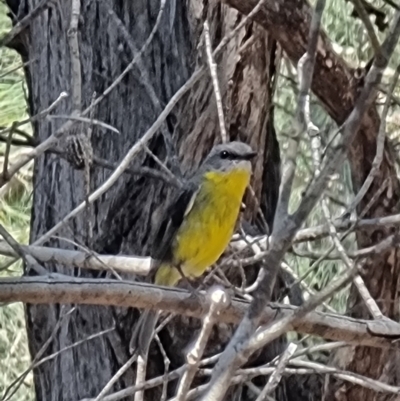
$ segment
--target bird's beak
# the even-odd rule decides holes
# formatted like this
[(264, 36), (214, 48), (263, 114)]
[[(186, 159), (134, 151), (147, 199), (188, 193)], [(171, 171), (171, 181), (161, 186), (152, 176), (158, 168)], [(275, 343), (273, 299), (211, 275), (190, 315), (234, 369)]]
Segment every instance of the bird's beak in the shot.
[(244, 155), (243, 159), (245, 160), (249, 160), (249, 161), (253, 159), (256, 155), (257, 157), (257, 152), (253, 151), (251, 152), (249, 152)]

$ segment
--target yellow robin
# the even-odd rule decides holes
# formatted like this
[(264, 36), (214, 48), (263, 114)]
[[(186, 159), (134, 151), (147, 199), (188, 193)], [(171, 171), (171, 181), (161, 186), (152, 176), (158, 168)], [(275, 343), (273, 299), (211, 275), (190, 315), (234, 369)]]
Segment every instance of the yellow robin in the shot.
[[(257, 155), (250, 146), (242, 142), (235, 141), (230, 143), (215, 145), (199, 169), (192, 175), (168, 208), (162, 220), (154, 243), (152, 255), (155, 273), (154, 284), (162, 286), (175, 286), (182, 277), (189, 278), (199, 277), (213, 264), (217, 261), (229, 243), (232, 236), (239, 213), (243, 196), (250, 181), (252, 169), (250, 161)], [(159, 314), (153, 310), (148, 310), (142, 314), (136, 325), (130, 345), (131, 352), (138, 351), (142, 356), (147, 352)]]

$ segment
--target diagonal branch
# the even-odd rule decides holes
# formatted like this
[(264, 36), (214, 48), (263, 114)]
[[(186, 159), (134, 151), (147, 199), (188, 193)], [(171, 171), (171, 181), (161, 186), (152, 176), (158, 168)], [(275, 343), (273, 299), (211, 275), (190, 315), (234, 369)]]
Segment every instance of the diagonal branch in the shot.
[(225, 291), (220, 288), (211, 288), (209, 294), (211, 302), (210, 308), (204, 319), (201, 331), (196, 341), (187, 356), (187, 368), (184, 372), (180, 381), (176, 397), (176, 401), (185, 401), (186, 397), (199, 365), (212, 329), (222, 310), (228, 306), (229, 300)]
[(5, 35), (0, 39), (0, 47), (9, 45), (12, 40), (31, 24), (32, 21), (36, 18), (52, 4), (52, 0), (42, 0), (28, 15), (23, 18)]

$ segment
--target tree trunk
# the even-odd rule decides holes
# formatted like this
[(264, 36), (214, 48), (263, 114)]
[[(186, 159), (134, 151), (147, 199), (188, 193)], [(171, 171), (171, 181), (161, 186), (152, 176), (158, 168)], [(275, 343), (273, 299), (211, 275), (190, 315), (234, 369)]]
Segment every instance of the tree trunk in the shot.
[[(209, 19), (214, 47), (225, 33), (234, 28), (243, 17), (235, 11), (219, 3), (211, 5), (198, 1), (171, 0), (167, 2), (158, 31), (140, 62), (104, 100), (96, 109), (94, 117), (114, 126), (120, 131), (119, 135), (94, 127), (92, 138), (95, 155), (114, 163), (118, 162), (154, 121), (160, 111), (151, 101), (140, 72), (145, 71), (161, 104), (165, 104), (190, 76), (196, 65), (196, 57), (204, 51), (196, 49), (204, 20)], [(62, 353), (34, 370), (37, 401), (74, 401), (87, 397), (95, 397), (128, 358), (128, 344), (138, 311), (125, 309), (78, 306), (67, 316), (73, 305), (59, 306), (27, 305), (27, 321), (30, 350), (34, 358), (48, 339), (53, 338), (44, 355), (58, 351), (95, 333), (114, 327), (113, 331)], [(249, 23), (230, 44), (218, 62), (218, 71), (226, 114), (226, 124), (231, 138), (248, 142), (259, 152), (252, 184), (268, 221), (272, 221), (279, 182), (279, 151), (274, 132), (269, 121), (272, 115), (272, 80), (274, 69), (275, 42), (257, 25)], [(117, 78), (133, 57), (120, 28), (108, 11), (108, 4), (122, 21), (139, 49), (145, 41), (157, 19), (159, 0), (110, 2), (82, 0), (78, 29), (82, 82), (82, 110), (90, 104), (93, 92), (100, 94)], [(124, 174), (107, 193), (93, 205), (94, 251), (101, 253), (147, 255), (159, 206), (164, 204), (171, 190), (159, 182)], [(72, 70), (67, 36), (71, 17), (71, 1), (57, 1), (32, 22), (24, 35), (28, 58), (35, 61), (29, 66), (29, 77), (31, 113), (35, 114), (47, 107), (64, 91), (71, 94)], [(70, 164), (50, 152), (35, 160), (34, 177), (34, 197), (31, 228), (31, 241), (35, 241), (84, 200), (83, 171), (74, 170)], [(163, 132), (171, 134), (184, 170), (197, 166), (214, 143), (219, 141), (219, 127), (211, 82), (208, 75), (176, 106), (163, 128)], [(47, 245), (74, 248), (64, 237), (83, 245), (85, 236), (85, 218), (80, 217), (65, 225)], [(194, 333), (187, 329), (166, 348), (173, 365), (183, 361), (182, 344), (189, 340), (187, 333)], [(36, 139), (41, 142), (50, 136), (63, 122), (39, 120), (34, 127)], [(99, 187), (109, 175), (109, 171), (95, 167), (91, 173), (91, 189)], [(148, 146), (163, 160), (167, 152), (163, 138), (160, 134)], [(163, 368), (159, 350), (154, 348), (149, 369), (151, 375), (159, 374)], [(132, 367), (113, 388), (117, 390), (134, 384), (134, 370)], [(71, 114), (71, 96), (58, 105), (53, 114)], [(157, 166), (152, 159), (141, 153), (135, 160), (134, 165)], [(47, 264), (49, 270), (69, 274), (68, 270), (59, 265)], [(246, 212), (247, 221), (256, 220), (255, 208), (251, 207)], [(34, 0), (29, 4), (32, 10), (40, 1)], [(172, 323), (164, 335), (175, 330)], [(90, 272), (75, 273), (92, 276)], [(154, 391), (147, 399), (154, 399)]]

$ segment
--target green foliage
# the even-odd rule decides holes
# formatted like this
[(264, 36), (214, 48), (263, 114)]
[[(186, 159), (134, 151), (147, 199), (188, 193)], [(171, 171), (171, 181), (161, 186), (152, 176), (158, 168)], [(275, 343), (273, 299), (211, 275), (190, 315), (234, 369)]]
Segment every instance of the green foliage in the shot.
[[(8, 386), (23, 372), (28, 368), (31, 360), (27, 344), (24, 311), (23, 305), (19, 303), (0, 307), (0, 395), (2, 395)], [(0, 189), (0, 221), (18, 242), (28, 243), (31, 195), (31, 181), (30, 166), (10, 182), (8, 186)], [(13, 122), (27, 117), (24, 90), (24, 75), (21, 69), (15, 69), (21, 65), (21, 59), (15, 52), (0, 46), (0, 127), (8, 126)], [(17, 392), (13, 395), (12, 400), (23, 401), (30, 401), (34, 399), (33, 386), (33, 378), (30, 373), (25, 379)], [(11, 28), (10, 20), (6, 15), (6, 6), (0, 1), (0, 37)], [(0, 276), (19, 276), (22, 272), (22, 265), (18, 263), (5, 270), (0, 270)], [(23, 150), (12, 148), (10, 156), (10, 162), (16, 159)], [(0, 143), (0, 168), (3, 168), (5, 148), (4, 144)], [(3, 266), (8, 259), (0, 257), (0, 266)], [(28, 133), (31, 127), (22, 127)]]

